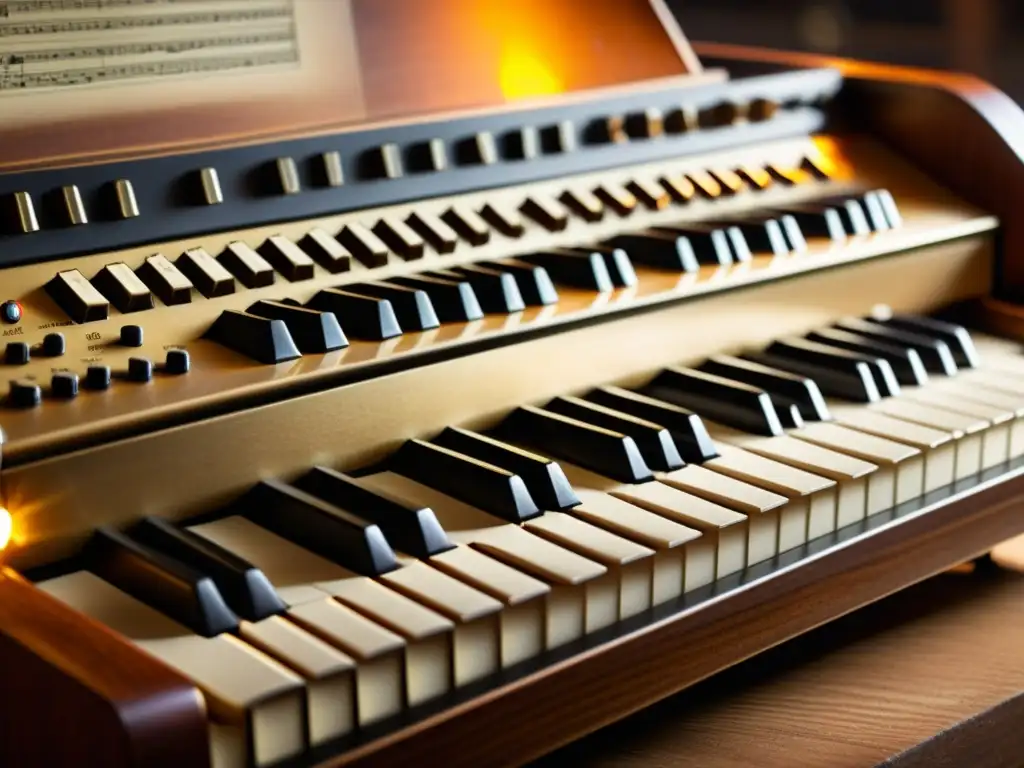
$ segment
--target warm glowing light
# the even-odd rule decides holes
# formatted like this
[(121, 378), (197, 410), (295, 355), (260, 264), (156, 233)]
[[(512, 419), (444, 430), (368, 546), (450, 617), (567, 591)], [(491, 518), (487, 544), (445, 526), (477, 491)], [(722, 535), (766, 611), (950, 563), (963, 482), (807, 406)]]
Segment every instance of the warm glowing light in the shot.
[(499, 77), (502, 95), (509, 100), (557, 94), (561, 92), (563, 87), (549, 66), (537, 55), (525, 47), (509, 44), (502, 53), (501, 57)]
[(10, 513), (4, 508), (0, 506), (0, 551), (4, 550), (7, 546), (10, 540), (12, 531), (12, 519)]

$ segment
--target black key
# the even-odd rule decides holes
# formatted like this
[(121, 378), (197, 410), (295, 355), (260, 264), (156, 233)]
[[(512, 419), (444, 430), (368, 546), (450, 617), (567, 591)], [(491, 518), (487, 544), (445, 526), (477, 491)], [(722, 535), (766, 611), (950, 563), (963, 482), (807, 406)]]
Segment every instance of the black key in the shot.
[(770, 366), (781, 368), (813, 379), (823, 393), (860, 402), (875, 402), (881, 399), (871, 367), (867, 359), (861, 355), (803, 340), (774, 342), (765, 352), (746, 355), (742, 357)]
[(190, 566), (140, 544), (119, 531), (103, 528), (95, 532), (86, 548), (85, 561), (89, 570), (112, 585), (165, 614), (172, 619), (205, 637), (211, 637), (237, 629), (238, 619), (228, 606), (213, 580)]
[(233, 553), (206, 539), (158, 518), (147, 518), (130, 529), (130, 537), (136, 541), (212, 578), (221, 594), (236, 614), (250, 621), (258, 621), (284, 612), (287, 606), (262, 571)]
[(845, 318), (834, 324), (837, 328), (885, 343), (915, 350), (920, 357), (928, 373), (947, 376), (955, 376), (959, 370), (952, 351), (944, 341), (927, 336), (903, 330), (897, 327), (873, 321), (856, 318)]
[(271, 319), (233, 310), (224, 310), (204, 336), (255, 361), (266, 364), (275, 364), (299, 358), (301, 354), (284, 321)]
[(614, 287), (603, 257), (599, 252), (559, 248), (547, 252), (528, 254), (517, 257), (523, 261), (544, 267), (556, 283), (604, 293), (612, 291)]
[(276, 480), (266, 480), (257, 485), (233, 504), (233, 510), (261, 526), (327, 559), (362, 575), (375, 576), (395, 570), (398, 566), (395, 555), (379, 526), (356, 514), (336, 507), (308, 493)]
[(574, 419), (531, 406), (524, 406), (517, 409), (502, 422), (495, 431), (498, 436), (516, 443), (523, 444), (611, 478), (620, 482), (637, 483), (650, 480), (654, 477), (634, 440), (627, 435), (587, 424)]
[(502, 468), (446, 448), (419, 440), (414, 439), (406, 442), (388, 461), (388, 469), (510, 522), (519, 523), (537, 516), (542, 512), (532, 497), (523, 479), (514, 473)]
[(709, 373), (760, 388), (769, 393), (776, 406), (788, 407), (792, 405), (798, 409), (802, 418), (808, 421), (830, 421), (832, 417), (822, 394), (814, 380), (801, 375), (763, 365), (736, 357), (721, 355), (707, 359), (698, 368)]
[(694, 224), (683, 226), (658, 226), (654, 230), (687, 237), (699, 264), (718, 266), (748, 261), (753, 257), (742, 231), (737, 227), (715, 227)]
[(843, 242), (849, 237), (838, 209), (831, 207), (794, 207), (785, 209), (784, 215), (793, 218), (804, 235), (812, 237), (826, 237), (835, 242)]
[(429, 557), (454, 548), (431, 508), (407, 503), (383, 493), (363, 487), (358, 479), (328, 468), (316, 467), (294, 483), (295, 487), (321, 499), (334, 506), (351, 512), (375, 523), (380, 527), (389, 543), (407, 554), (421, 558)]
[(545, 404), (545, 409), (589, 424), (618, 432), (633, 438), (649, 467), (656, 471), (671, 471), (683, 467), (684, 463), (670, 433), (661, 425), (624, 413), (616, 411), (612, 408), (574, 397), (559, 397)]
[(457, 233), (445, 222), (431, 214), (421, 213), (412, 213), (406, 220), (407, 225), (418, 234), (437, 252), (441, 254), (447, 254), (454, 251), (458, 243)]
[(637, 284), (637, 277), (629, 254), (622, 248), (603, 245), (593, 245), (582, 248), (576, 248), (568, 249), (578, 252), (588, 252), (599, 253), (603, 258), (613, 285), (618, 288), (631, 287)]
[(875, 339), (838, 329), (824, 329), (807, 334), (807, 339), (850, 351), (887, 360), (892, 368), (900, 384), (911, 386), (919, 386), (927, 383), (928, 375), (923, 362), (916, 350), (882, 342)]
[(966, 368), (978, 368), (980, 363), (979, 357), (968, 330), (962, 326), (928, 317), (909, 315), (894, 315), (884, 323), (894, 327), (940, 340), (946, 343), (951, 350), (958, 366)]
[[(805, 356), (812, 355), (835, 355), (840, 354), (848, 356), (858, 357), (864, 361), (868, 366), (876, 386), (881, 397), (891, 397), (900, 395), (900, 386), (895, 374), (888, 361), (873, 354), (868, 354), (846, 350), (819, 341), (811, 342), (800, 339), (795, 339), (790, 342), (777, 342), (772, 346), (789, 344), (796, 354)], [(801, 345), (809, 345), (817, 349), (808, 352), (806, 347)]]
[(788, 255), (792, 250), (781, 223), (778, 219), (766, 219), (757, 221), (724, 222), (721, 226), (736, 226), (741, 231), (748, 246), (753, 253), (768, 253), (774, 256), (781, 256)]
[(371, 298), (385, 300), (391, 304), (401, 329), (405, 331), (423, 331), (440, 327), (440, 322), (428, 295), (425, 291), (405, 286), (391, 284), (384, 282), (372, 282), (344, 286), (346, 291)]
[(484, 314), (476, 295), (471, 285), (464, 280), (450, 280), (428, 275), (416, 274), (392, 277), (389, 282), (424, 291), (429, 296), (438, 318), (443, 323), (468, 322), (481, 319)]
[(776, 436), (784, 433), (770, 396), (759, 388), (711, 374), (687, 368), (669, 368), (661, 372), (640, 391), (649, 396), (693, 410), (705, 417), (740, 430), (766, 436)]
[(671, 433), (682, 460), (693, 463), (702, 463), (718, 457), (718, 452), (701, 418), (690, 410), (639, 393), (613, 386), (606, 386), (591, 391), (585, 395), (584, 399), (662, 426)]
[(325, 289), (318, 292), (306, 305), (310, 308), (325, 312), (332, 312), (349, 335), (358, 339), (374, 341), (381, 341), (401, 335), (402, 331), (392, 305), (388, 300), (370, 297), (339, 289)]
[(688, 236), (653, 229), (639, 232), (618, 235), (607, 241), (610, 246), (621, 249), (628, 253), (631, 259), (637, 263), (659, 269), (684, 272), (696, 272), (699, 268), (699, 259)]
[(507, 444), (489, 436), (458, 428), (447, 428), (431, 441), (446, 448), (513, 472), (524, 480), (531, 495), (542, 509), (550, 511), (563, 511), (579, 505), (580, 501), (558, 463), (528, 451)]
[(444, 278), (465, 280), (471, 285), (484, 312), (488, 314), (509, 314), (523, 311), (526, 305), (514, 275), (508, 272), (478, 265), (465, 265), (446, 271), (439, 271), (432, 274)]
[(866, 214), (861, 205), (857, 200), (847, 200), (838, 204), (836, 208), (843, 223), (844, 229), (853, 236), (861, 236), (871, 234), (872, 230)]
[(514, 259), (510, 259), (494, 263), (493, 268), (513, 274), (525, 303), (529, 306), (545, 306), (556, 303), (558, 299), (558, 293), (550, 276), (545, 268)]
[(263, 300), (255, 303), (247, 309), (248, 313), (261, 317), (280, 320), (285, 323), (296, 345), (301, 352), (308, 354), (323, 353), (348, 347), (348, 342), (335, 315), (329, 312), (322, 312), (279, 302)]
[(807, 242), (798, 222), (795, 217), (786, 214), (779, 217), (777, 217), (790, 248), (793, 253), (805, 253), (808, 249)]
[(892, 228), (889, 222), (881, 200), (877, 193), (869, 192), (862, 197), (860, 201), (869, 221), (870, 225), (875, 232), (889, 231)]

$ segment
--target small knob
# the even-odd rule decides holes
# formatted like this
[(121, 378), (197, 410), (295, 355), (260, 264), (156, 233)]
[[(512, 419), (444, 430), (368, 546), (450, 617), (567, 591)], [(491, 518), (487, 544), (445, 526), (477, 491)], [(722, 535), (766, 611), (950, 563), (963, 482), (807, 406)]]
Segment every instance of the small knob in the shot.
[(45, 336), (42, 343), (42, 350), (44, 355), (50, 357), (58, 357), (64, 355), (66, 351), (66, 341), (63, 333), (50, 333)]
[(23, 365), (28, 363), (31, 357), (29, 345), (24, 342), (10, 342), (6, 345), (4, 359), (5, 363), (11, 365)]
[(190, 369), (190, 356), (187, 350), (179, 349), (174, 349), (167, 352), (164, 369), (167, 374), (174, 375), (180, 375), (188, 373)]
[(0, 307), (0, 320), (5, 323), (10, 324), (16, 324), (21, 321), (23, 314), (23, 308), (19, 302), (11, 300), (12, 301), (5, 301)]
[(85, 381), (85, 387), (89, 389), (99, 391), (108, 389), (111, 384), (111, 369), (107, 366), (100, 365), (98, 366), (91, 366), (87, 369)]
[(149, 359), (143, 358), (133, 358), (129, 359), (128, 376), (129, 380), (140, 383), (146, 383), (151, 381), (153, 376), (153, 364)]
[(77, 396), (79, 392), (79, 378), (76, 374), (68, 372), (56, 372), (51, 379), (51, 392), (54, 397), (64, 399), (71, 399)]
[(128, 347), (140, 347), (143, 345), (144, 335), (142, 327), (137, 325), (124, 325), (120, 330), (120, 345)]
[(22, 408), (32, 408), (40, 405), (42, 401), (42, 391), (40, 386), (32, 381), (22, 380), (11, 382), (9, 392), (9, 403), (15, 407)]

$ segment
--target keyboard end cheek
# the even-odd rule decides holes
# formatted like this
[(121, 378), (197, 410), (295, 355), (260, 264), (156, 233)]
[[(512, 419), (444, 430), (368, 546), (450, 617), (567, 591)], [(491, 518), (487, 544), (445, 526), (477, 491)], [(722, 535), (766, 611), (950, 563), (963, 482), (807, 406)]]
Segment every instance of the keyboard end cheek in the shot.
[[(21, 738), (0, 741), (0, 765), (21, 766), (78, 764), (85, 754), (92, 765), (143, 765), (159, 768), (209, 765), (208, 723), (202, 696), (189, 681), (120, 637), (11, 572), (0, 569), (0, 655), (4, 660), (4, 693), (18, 705), (5, 709), (5, 724)], [(45, 722), (62, 723), (61, 732), (45, 735), (36, 730)]]

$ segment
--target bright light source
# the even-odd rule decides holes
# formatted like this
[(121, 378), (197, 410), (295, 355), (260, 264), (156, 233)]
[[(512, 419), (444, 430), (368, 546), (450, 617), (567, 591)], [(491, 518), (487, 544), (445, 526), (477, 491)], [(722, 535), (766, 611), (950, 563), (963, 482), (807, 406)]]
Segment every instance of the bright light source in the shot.
[(10, 540), (12, 528), (12, 519), (10, 513), (4, 508), (0, 506), (0, 551), (4, 550), (7, 546)]

